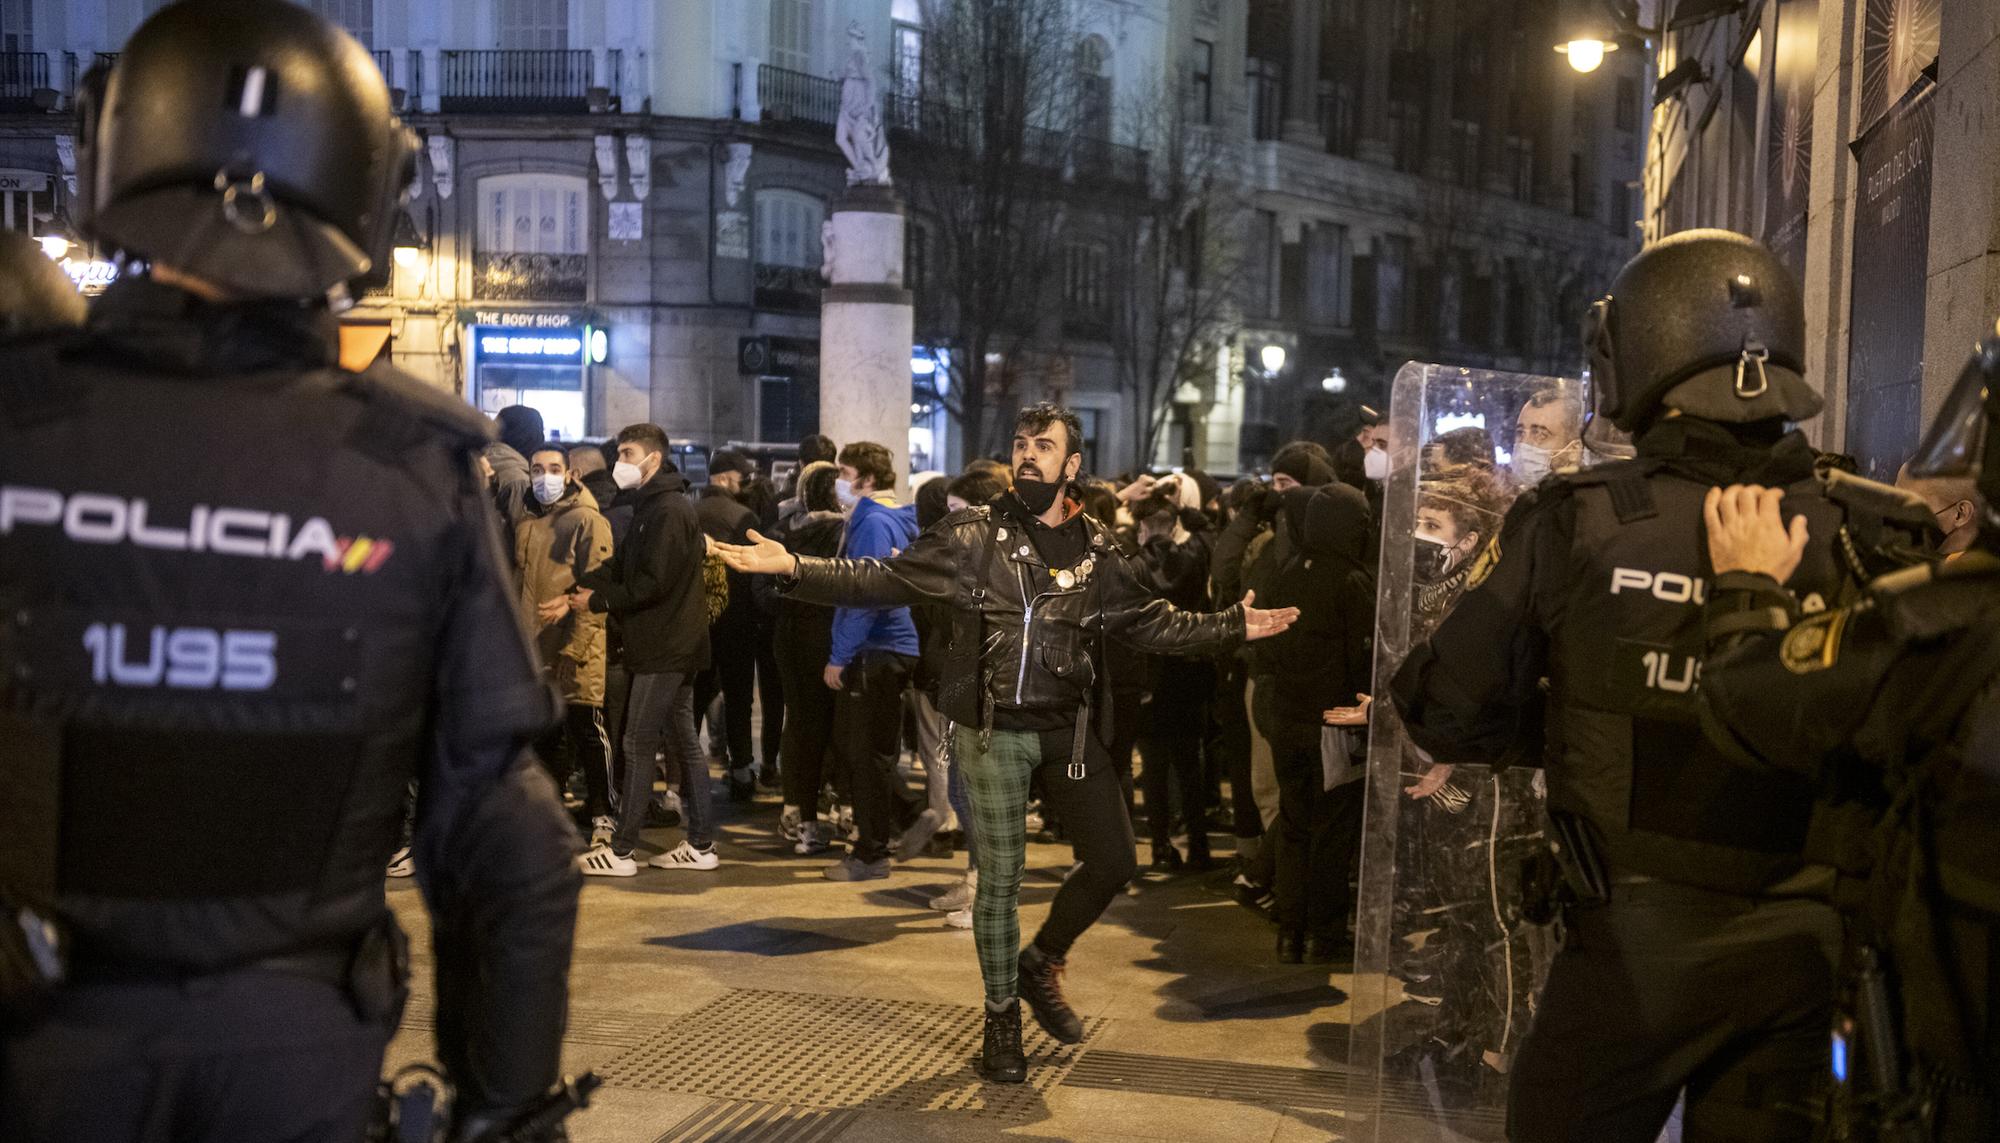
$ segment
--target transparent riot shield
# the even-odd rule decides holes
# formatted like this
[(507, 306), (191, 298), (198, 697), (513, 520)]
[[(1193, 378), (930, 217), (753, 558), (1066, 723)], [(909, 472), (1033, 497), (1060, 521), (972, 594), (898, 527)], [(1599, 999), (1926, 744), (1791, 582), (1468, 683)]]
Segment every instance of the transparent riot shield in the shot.
[(1574, 470), (1598, 454), (1582, 442), (1586, 400), (1577, 381), (1411, 363), (1396, 378), (1391, 403), (1391, 471), (1385, 489), (1375, 668), (1376, 700), (1369, 715), (1368, 773), (1357, 913), (1356, 967), (1351, 995), (1350, 1139), (1367, 1141), (1502, 1140), (1508, 1073), (1530, 1021), (1554, 948), (1553, 932), (1523, 919), (1520, 866), (1543, 845), (1543, 785), (1537, 769), (1466, 766), (1433, 770), (1412, 747), (1385, 691), (1396, 670), (1504, 554), (1496, 542), (1500, 521), (1518, 494), (1550, 472)]

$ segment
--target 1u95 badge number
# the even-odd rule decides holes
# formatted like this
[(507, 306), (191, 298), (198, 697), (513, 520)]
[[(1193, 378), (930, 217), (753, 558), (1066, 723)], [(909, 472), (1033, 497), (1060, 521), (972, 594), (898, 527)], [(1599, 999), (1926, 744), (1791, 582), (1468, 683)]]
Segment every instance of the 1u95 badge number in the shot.
[(278, 682), (277, 633), (267, 630), (222, 630), (198, 627), (129, 628), (123, 623), (93, 623), (82, 631), (83, 646), (90, 656), (93, 681), (101, 686), (252, 692), (270, 690)]

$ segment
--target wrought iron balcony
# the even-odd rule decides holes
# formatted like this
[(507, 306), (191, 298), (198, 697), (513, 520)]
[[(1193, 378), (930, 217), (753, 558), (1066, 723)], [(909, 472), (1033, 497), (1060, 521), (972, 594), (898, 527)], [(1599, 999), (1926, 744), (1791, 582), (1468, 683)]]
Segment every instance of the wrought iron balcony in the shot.
[(580, 113), (588, 111), (592, 74), (591, 52), (587, 50), (510, 50), (442, 51), (439, 109), (443, 112), (521, 114), (550, 113)]
[(588, 289), (588, 255), (478, 253), (474, 259), (474, 295), (483, 300), (585, 301)]
[(46, 111), (49, 107), (36, 105), (35, 91), (51, 88), (49, 59), (46, 53), (10, 52), (0, 54), (0, 111), (17, 112)]
[(817, 269), (758, 262), (754, 266), (755, 303), (758, 308), (770, 310), (815, 311), (819, 308), (824, 281)]
[(795, 121), (829, 125), (838, 123), (840, 100), (840, 81), (767, 65), (758, 66), (758, 102), (766, 120)]

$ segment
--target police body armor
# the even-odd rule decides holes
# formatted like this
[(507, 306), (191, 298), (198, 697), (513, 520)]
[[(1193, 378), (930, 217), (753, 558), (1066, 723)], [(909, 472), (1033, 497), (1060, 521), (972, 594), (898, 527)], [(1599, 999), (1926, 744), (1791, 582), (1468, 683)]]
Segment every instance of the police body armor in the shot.
[[(1550, 654), (1555, 702), (1549, 717), (1549, 806), (1553, 814), (1583, 818), (1609, 872), (1650, 876), (1727, 892), (1757, 893), (1797, 872), (1814, 805), (1813, 788), (1803, 777), (1755, 772), (1733, 764), (1704, 737), (1695, 697), (1703, 651), (1702, 609), (1710, 573), (1699, 523), (1708, 484), (1666, 470), (1657, 460), (1638, 459), (1558, 478), (1574, 505), (1573, 557), (1576, 563)], [(1823, 495), (1819, 481), (1808, 478), (1787, 488), (1785, 511), (1806, 516), (1815, 539), (1790, 585), (1801, 599), (1828, 607), (1841, 603), (1851, 586), (1826, 539), (1839, 530), (1843, 512)]]
[[(382, 870), (398, 840), (408, 786), (444, 728), (432, 724), (446, 591), (499, 554), (492, 528), (466, 511), (482, 502), (470, 465), (486, 430), (470, 409), (400, 378), (346, 374), (331, 368), (331, 316), (273, 302), (260, 319), (194, 331), (167, 324), (186, 296), (137, 279), (115, 288), (125, 324), (108, 340), (97, 328), (63, 348), (9, 356), (0, 421), (0, 664), (9, 742), (0, 783), (53, 793), (61, 824), (52, 852), (6, 848), (0, 884), (53, 885), (78, 980), (98, 971), (192, 975), (316, 953), (330, 966), (386, 922)], [(524, 724), (547, 719), (550, 698), (532, 685), (488, 699), (517, 707)], [(488, 654), (533, 669), (524, 642), (503, 629)]]

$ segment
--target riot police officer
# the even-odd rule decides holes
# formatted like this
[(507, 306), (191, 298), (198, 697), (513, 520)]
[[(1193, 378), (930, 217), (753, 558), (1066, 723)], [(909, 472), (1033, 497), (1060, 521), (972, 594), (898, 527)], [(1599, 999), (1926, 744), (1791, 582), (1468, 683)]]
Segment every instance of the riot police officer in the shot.
[(1716, 576), (1706, 609), (1710, 645), (1701, 698), (1718, 742), (1745, 762), (1811, 777), (1822, 794), (1817, 835), (1840, 874), (1834, 898), (1848, 924), (1845, 996), (1855, 1032), (1844, 1106), (1861, 1137), (1965, 1143), (2000, 1138), (2000, 1016), (1994, 1009), (2000, 913), (2000, 548), (2000, 454), (1993, 428), (2000, 420), (2000, 333), (1978, 351), (1909, 468), (1916, 478), (1977, 479), (1978, 535), (1973, 549), (1958, 559), (1913, 567), (1875, 580), (1866, 598), (1846, 609), (1808, 615), (1786, 588), (1811, 526), (1783, 521), (1784, 498), (1774, 489), (1732, 487), (1709, 494), (1709, 546)]
[[(1651, 1143), (1685, 1092), (1686, 1139), (1806, 1140), (1813, 1133), (1832, 1001), (1838, 918), (1815, 894), (1825, 876), (1801, 861), (1813, 790), (1801, 777), (1738, 768), (1703, 738), (1693, 695), (1701, 658), (1701, 607), (1710, 579), (1701, 533), (1703, 495), (1713, 486), (1754, 480), (1785, 489), (1822, 538), (1834, 536), (1841, 514), (1814, 480), (1814, 450), (1786, 424), (1816, 415), (1822, 402), (1801, 378), (1805, 326), (1798, 284), (1766, 248), (1740, 234), (1697, 230), (1665, 239), (1633, 259), (1592, 312), (1588, 333), (1597, 415), (1636, 437), (1636, 458), (1548, 479), (1516, 502), (1501, 530), (1499, 558), (1395, 677), (1392, 690), (1413, 742), (1445, 765), (1540, 756), (1546, 768), (1551, 831), (1574, 898), (1565, 910), (1564, 942), (1510, 1079), (1509, 1139)], [(1803, 549), (1796, 589), (1832, 604), (1851, 586), (1826, 538)]]
[(414, 857), (432, 919), (439, 1055), (458, 1093), (458, 1134), (473, 1139), (530, 1105), (556, 1080), (577, 894), (570, 831), (548, 780), (523, 749), (555, 711), (513, 609), (492, 509), (473, 467), (488, 430), (466, 406), (388, 371), (341, 372), (331, 300), (386, 257), (392, 216), (412, 176), (415, 148), (367, 51), (320, 16), (269, 0), (191, 0), (165, 7), (134, 34), (80, 130), (81, 226), (107, 251), (123, 252), (127, 274), (95, 303), (83, 334), (0, 360), (0, 664), (0, 893), (10, 934), (0, 1032), (0, 1139), (355, 1140), (363, 1132), (405, 991), (405, 941), (385, 903), (382, 871), (398, 840), (408, 781), (420, 783)]

